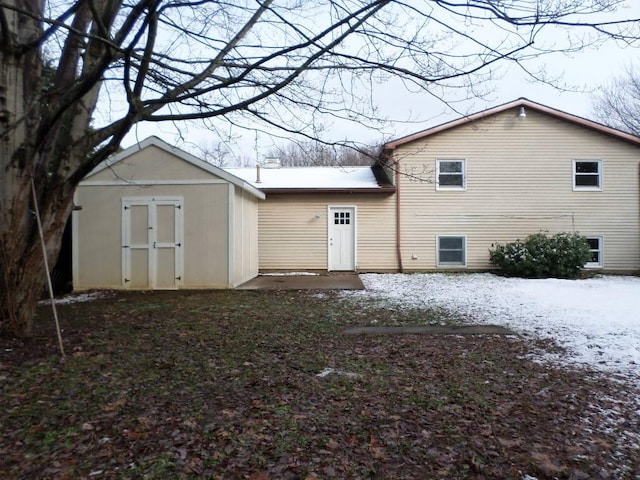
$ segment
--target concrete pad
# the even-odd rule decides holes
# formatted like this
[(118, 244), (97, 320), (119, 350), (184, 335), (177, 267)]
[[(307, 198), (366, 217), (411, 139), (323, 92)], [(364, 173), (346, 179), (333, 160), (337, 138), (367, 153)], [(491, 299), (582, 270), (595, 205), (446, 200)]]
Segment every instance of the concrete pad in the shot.
[(237, 287), (237, 289), (248, 290), (364, 290), (364, 286), (360, 278), (357, 274), (328, 274), (326, 275), (261, 275)]
[(426, 326), (409, 326), (387, 327), (382, 326), (378, 327), (352, 327), (343, 331), (347, 334), (440, 334), (468, 335), (477, 334), (517, 335), (515, 332), (505, 327), (493, 325), (482, 325), (452, 326), (428, 325)]

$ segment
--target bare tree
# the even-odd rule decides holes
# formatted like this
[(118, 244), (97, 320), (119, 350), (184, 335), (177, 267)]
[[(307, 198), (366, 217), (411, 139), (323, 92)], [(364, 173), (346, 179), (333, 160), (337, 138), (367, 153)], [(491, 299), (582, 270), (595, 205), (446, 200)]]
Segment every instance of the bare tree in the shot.
[(615, 78), (608, 84), (603, 86), (594, 97), (593, 104), (593, 113), (596, 119), (608, 126), (622, 130), (632, 134), (640, 136), (640, 74), (635, 70), (633, 66), (629, 66), (626, 70), (624, 74)]
[[(341, 117), (370, 126), (377, 114), (367, 94), (372, 83), (393, 76), (428, 95), (441, 95), (445, 87), (466, 87), (473, 91), (481, 81), (490, 78), (492, 66), (501, 61), (514, 62), (526, 69), (528, 59), (555, 50), (573, 51), (602, 35), (633, 43), (637, 37), (637, 19), (612, 19), (611, 13), (622, 0), (506, 0), (406, 0), (235, 0), (229, 3), (218, 0), (0, 0), (0, 332), (28, 336), (43, 275), (31, 188), (34, 189), (49, 256), (55, 259), (76, 186), (89, 171), (118, 149), (123, 138), (136, 123), (203, 119), (213, 126), (217, 122), (314, 139), (320, 117)], [(547, 27), (578, 30), (568, 43), (546, 45), (540, 33)], [(43, 65), (52, 60), (55, 72), (51, 81), (46, 84)]]
[(352, 145), (337, 144), (331, 144), (314, 141), (308, 141), (304, 142), (289, 142), (281, 146), (275, 147), (269, 150), (268, 157), (278, 158), (282, 166), (289, 167), (296, 166), (367, 166), (372, 164), (376, 157), (379, 148), (369, 146), (365, 147)]
[(219, 167), (225, 167), (234, 166), (235, 163), (232, 158), (232, 151), (226, 143), (221, 141), (212, 141), (207, 144), (199, 148), (201, 156), (205, 161)]

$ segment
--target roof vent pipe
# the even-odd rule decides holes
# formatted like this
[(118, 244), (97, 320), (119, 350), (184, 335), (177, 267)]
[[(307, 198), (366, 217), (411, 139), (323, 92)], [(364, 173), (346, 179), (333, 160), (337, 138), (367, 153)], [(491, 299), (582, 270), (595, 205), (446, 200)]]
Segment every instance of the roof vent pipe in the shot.
[(526, 111), (524, 106), (521, 106), (519, 112), (518, 117), (521, 118), (526, 118), (527, 116)]
[(261, 179), (260, 175), (261, 173), (261, 169), (260, 164), (256, 164), (256, 183), (261, 183)]

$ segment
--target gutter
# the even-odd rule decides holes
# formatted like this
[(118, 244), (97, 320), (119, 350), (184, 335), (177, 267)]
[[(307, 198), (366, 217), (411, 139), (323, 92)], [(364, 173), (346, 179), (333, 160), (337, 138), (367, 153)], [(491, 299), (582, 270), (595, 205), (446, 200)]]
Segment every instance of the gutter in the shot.
[(400, 183), (400, 165), (398, 160), (394, 160), (393, 164), (395, 169), (396, 203), (396, 251), (398, 264), (398, 268), (400, 273), (404, 273), (402, 258), (401, 239), (401, 206)]
[(367, 194), (385, 194), (390, 195), (396, 192), (396, 187), (376, 187), (354, 188), (275, 188), (262, 188), (258, 187), (260, 191), (266, 194), (316, 194), (321, 193), (344, 194), (358, 194), (362, 193)]

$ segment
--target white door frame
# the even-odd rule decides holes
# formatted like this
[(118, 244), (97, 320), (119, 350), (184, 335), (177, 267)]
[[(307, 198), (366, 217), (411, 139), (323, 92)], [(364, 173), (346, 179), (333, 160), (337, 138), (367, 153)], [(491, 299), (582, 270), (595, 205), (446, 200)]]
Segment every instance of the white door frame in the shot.
[[(327, 271), (355, 271), (357, 268), (357, 205), (327, 205)], [(332, 268), (331, 259), (332, 235), (332, 227), (334, 219), (333, 212), (337, 210), (349, 210), (352, 212), (351, 223), (353, 235), (352, 236), (352, 245), (350, 245), (353, 260), (348, 269), (338, 269)]]
[(175, 248), (175, 259), (174, 270), (175, 274), (174, 283), (171, 287), (162, 287), (162, 289), (177, 289), (183, 282), (183, 248), (184, 244), (183, 235), (184, 228), (183, 221), (183, 196), (155, 196), (151, 197), (122, 197), (122, 269), (122, 286), (127, 287), (131, 277), (131, 251), (130, 206), (144, 205), (148, 207), (148, 232), (147, 243), (149, 251), (148, 260), (149, 289), (159, 289), (157, 282), (157, 250), (158, 246), (157, 231), (157, 205), (173, 205), (176, 209), (174, 228), (175, 245), (164, 243), (160, 244), (159, 248)]

